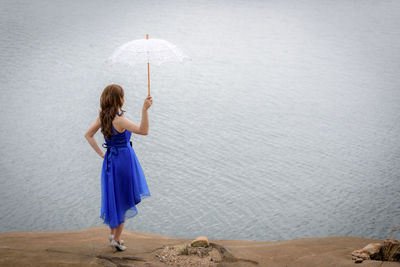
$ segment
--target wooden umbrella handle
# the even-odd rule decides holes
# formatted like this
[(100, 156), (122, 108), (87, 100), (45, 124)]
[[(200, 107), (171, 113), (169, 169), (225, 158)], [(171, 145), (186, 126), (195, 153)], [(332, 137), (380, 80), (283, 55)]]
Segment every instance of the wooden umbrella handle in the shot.
[[(149, 66), (149, 62), (147, 62), (148, 77), (148, 96), (150, 96), (150, 81)], [(149, 39), (149, 35), (147, 33), (146, 35), (146, 39)]]

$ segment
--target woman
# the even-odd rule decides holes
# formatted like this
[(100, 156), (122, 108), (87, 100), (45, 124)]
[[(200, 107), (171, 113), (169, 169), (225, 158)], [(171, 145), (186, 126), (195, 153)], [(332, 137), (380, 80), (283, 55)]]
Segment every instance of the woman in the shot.
[[(109, 236), (110, 242), (110, 246), (120, 251), (124, 251), (127, 247), (123, 245), (124, 241), (120, 239), (125, 220), (134, 216), (138, 213), (136, 206), (143, 198), (151, 196), (143, 171), (130, 142), (131, 134), (134, 133), (142, 135), (147, 135), (149, 129), (148, 110), (152, 104), (152, 97), (149, 96), (145, 99), (142, 110), (142, 117), (140, 125), (135, 124), (122, 114), (126, 111), (122, 109), (124, 102), (124, 91), (122, 87), (116, 84), (109, 84), (103, 91), (100, 100), (100, 108), (99, 115), (86, 132), (85, 137), (94, 150), (104, 159), (101, 172), (101, 214), (100, 216), (105, 224), (109, 225), (111, 231)], [(102, 147), (107, 148), (106, 153), (99, 147), (94, 136), (100, 127), (104, 137), (105, 142)]]

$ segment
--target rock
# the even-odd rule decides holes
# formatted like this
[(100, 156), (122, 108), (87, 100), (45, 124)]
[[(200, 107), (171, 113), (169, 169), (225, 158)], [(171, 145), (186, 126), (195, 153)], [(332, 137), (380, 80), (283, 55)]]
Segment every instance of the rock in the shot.
[(208, 256), (208, 254), (212, 249), (212, 247), (211, 246), (205, 247), (197, 247), (189, 246), (187, 247), (188, 253), (188, 255), (195, 254), (193, 255), (198, 255), (199, 257), (203, 257)]
[(191, 246), (194, 247), (207, 247), (209, 246), (209, 242), (207, 237), (203, 236), (200, 236), (198, 237), (194, 240), (191, 242)]
[(382, 256), (381, 251), (381, 247), (382, 249), (383, 244), (379, 243), (370, 243), (362, 249), (363, 251), (369, 255), (370, 259), (377, 260), (381, 260)]
[(364, 260), (361, 258), (357, 258), (355, 261), (355, 263), (362, 263)]
[[(207, 247), (192, 247), (190, 243), (172, 246), (165, 246), (158, 252), (156, 254), (160, 261), (168, 265), (179, 266), (204, 266), (217, 267), (218, 261), (221, 257), (221, 255), (218, 259), (218, 255), (215, 255), (215, 253), (219, 254), (219, 252), (211, 246)], [(214, 250), (214, 254), (209, 255), (212, 250)]]
[(396, 240), (397, 239), (387, 238), (389, 239), (385, 239), (384, 242), (382, 249), (382, 254), (383, 260), (392, 261), (400, 261), (400, 241)]
[(374, 254), (379, 253), (379, 252), (383, 245), (380, 243), (371, 243), (369, 244), (362, 249), (362, 250), (366, 251), (369, 255), (373, 255)]
[(364, 260), (368, 260), (370, 259), (374, 260), (391, 261), (400, 261), (400, 241), (393, 239), (389, 238), (384, 240), (383, 244), (379, 243), (371, 243), (366, 246), (362, 249), (356, 250), (352, 252), (352, 259), (356, 261), (356, 263), (360, 262), (360, 259)]
[(360, 258), (364, 260), (369, 260), (370, 258), (369, 254), (362, 249), (358, 249), (360, 250), (356, 250), (352, 252), (353, 259), (357, 259)]
[(177, 254), (180, 255), (188, 255), (188, 249), (187, 247), (189, 246), (185, 245), (180, 245), (182, 246), (178, 246), (177, 250)]
[(381, 249), (383, 245), (380, 243), (371, 243), (361, 249), (353, 251), (352, 254), (353, 257), (351, 258), (354, 260), (361, 259), (366, 260), (373, 259), (380, 260), (382, 257), (381, 253)]
[(211, 258), (211, 261), (216, 262), (221, 262), (222, 260), (222, 256), (217, 249), (213, 248), (212, 251), (211, 250), (209, 254)]

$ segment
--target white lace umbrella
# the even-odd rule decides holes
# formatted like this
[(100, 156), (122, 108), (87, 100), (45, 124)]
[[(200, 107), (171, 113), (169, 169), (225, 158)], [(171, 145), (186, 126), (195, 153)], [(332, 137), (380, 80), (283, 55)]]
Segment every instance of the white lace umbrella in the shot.
[(118, 62), (132, 66), (138, 64), (142, 64), (147, 63), (148, 71), (148, 94), (150, 97), (150, 84), (149, 63), (154, 64), (158, 66), (165, 62), (183, 62), (184, 58), (191, 59), (184, 52), (175, 45), (171, 43), (161, 39), (149, 39), (148, 33), (146, 35), (146, 39), (140, 39), (131, 41), (124, 44), (117, 48), (112, 55), (106, 60), (112, 65)]

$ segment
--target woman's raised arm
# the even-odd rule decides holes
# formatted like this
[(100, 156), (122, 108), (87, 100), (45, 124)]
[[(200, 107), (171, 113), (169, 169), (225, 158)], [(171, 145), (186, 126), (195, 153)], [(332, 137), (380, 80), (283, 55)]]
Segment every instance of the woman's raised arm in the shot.
[(147, 110), (142, 110), (142, 118), (140, 126), (132, 121), (125, 117), (122, 117), (120, 121), (120, 125), (125, 129), (131, 132), (142, 135), (147, 135), (149, 126)]
[(148, 110), (152, 104), (152, 98), (153, 97), (149, 96), (145, 99), (142, 110), (142, 117), (141, 121), (140, 126), (126, 118), (127, 117), (122, 117), (121, 124), (122, 128), (137, 134), (146, 135), (148, 134), (149, 128), (149, 122), (147, 109)]

